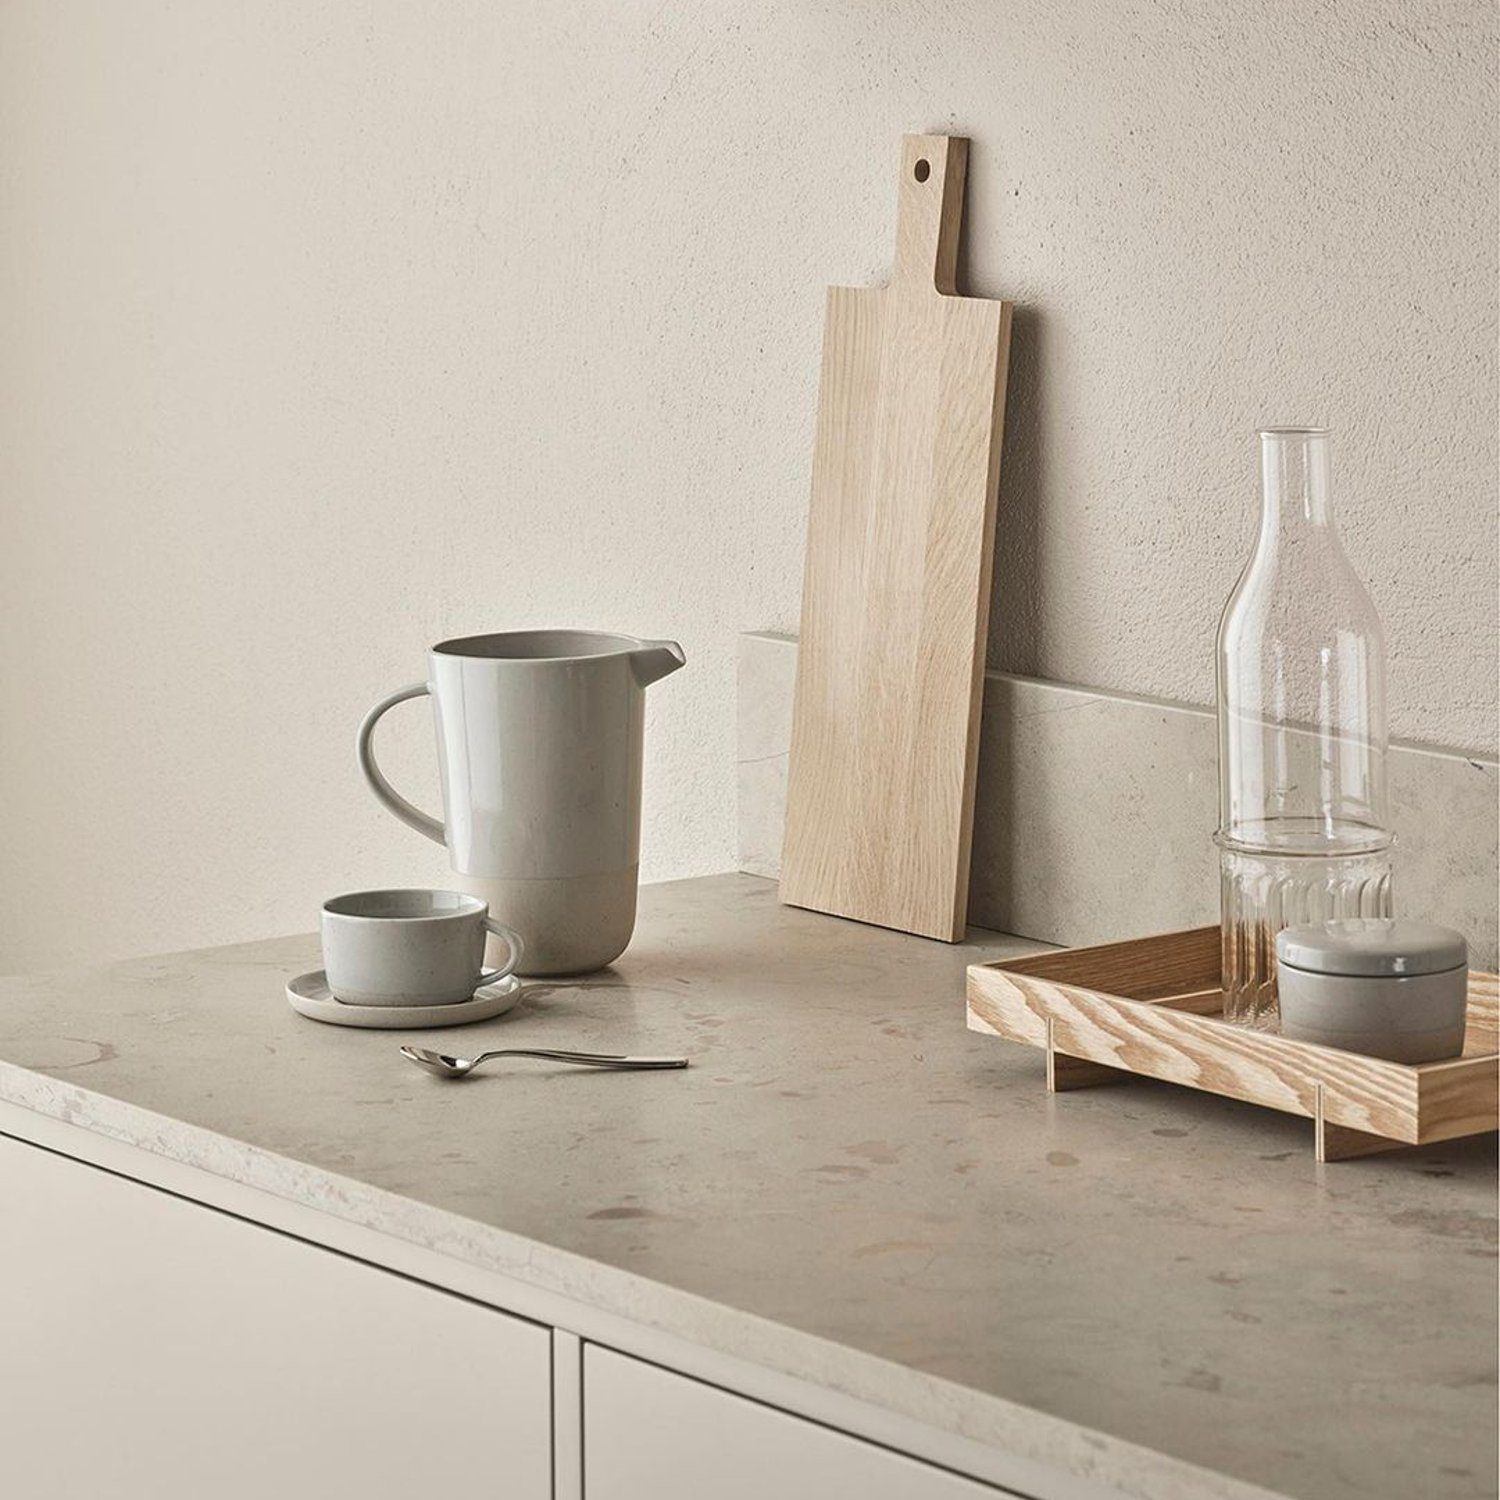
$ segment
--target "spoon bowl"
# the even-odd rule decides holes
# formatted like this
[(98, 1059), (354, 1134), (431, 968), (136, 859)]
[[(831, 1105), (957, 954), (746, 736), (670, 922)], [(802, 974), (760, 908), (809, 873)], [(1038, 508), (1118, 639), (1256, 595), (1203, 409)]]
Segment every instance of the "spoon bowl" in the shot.
[(434, 1050), (403, 1045), (400, 1050), (405, 1057), (423, 1067), (443, 1077), (456, 1078), (465, 1076), (474, 1066), (474, 1061), (439, 1053)]

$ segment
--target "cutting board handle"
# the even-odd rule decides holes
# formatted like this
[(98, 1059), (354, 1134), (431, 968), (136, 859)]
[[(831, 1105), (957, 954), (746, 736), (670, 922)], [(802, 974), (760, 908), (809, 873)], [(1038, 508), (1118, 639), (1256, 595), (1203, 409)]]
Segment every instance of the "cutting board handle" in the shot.
[(968, 138), (924, 135), (904, 136), (898, 202), (897, 243), (893, 283), (909, 289), (951, 295), (956, 292), (956, 268), (961, 227)]

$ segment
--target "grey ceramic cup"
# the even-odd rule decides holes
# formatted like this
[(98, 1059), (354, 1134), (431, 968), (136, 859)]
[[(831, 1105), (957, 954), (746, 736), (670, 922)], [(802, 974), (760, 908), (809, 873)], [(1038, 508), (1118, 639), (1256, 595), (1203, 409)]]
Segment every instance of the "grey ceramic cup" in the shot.
[[(372, 1006), (460, 1003), (472, 997), (475, 991), (512, 973), (520, 959), (523, 947), (519, 935), (489, 917), (485, 903), (471, 895), (444, 890), (370, 890), (338, 896), (324, 903), (320, 922), (326, 975), (330, 991), (342, 1002)], [(491, 971), (482, 970), (487, 932), (501, 938), (509, 949), (506, 963)]]

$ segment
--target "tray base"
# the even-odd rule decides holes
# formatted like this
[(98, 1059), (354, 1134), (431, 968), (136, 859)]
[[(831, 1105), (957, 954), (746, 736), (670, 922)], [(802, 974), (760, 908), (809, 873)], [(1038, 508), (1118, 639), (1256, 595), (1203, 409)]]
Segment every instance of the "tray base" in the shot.
[(1315, 1157), (1319, 1163), (1334, 1162), (1405, 1148), (1408, 1143), (1334, 1124), (1319, 1114), (1315, 1122)]

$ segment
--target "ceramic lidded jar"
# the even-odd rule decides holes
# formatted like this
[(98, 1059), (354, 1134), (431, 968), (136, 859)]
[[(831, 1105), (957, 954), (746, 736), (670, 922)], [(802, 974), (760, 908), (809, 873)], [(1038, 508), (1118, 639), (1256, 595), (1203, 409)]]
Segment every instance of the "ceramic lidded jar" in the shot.
[(1276, 938), (1282, 1035), (1403, 1063), (1429, 1062), (1457, 1056), (1463, 1049), (1467, 998), (1467, 944), (1461, 933), (1433, 924), (1404, 918), (1340, 918), (1283, 929)]

